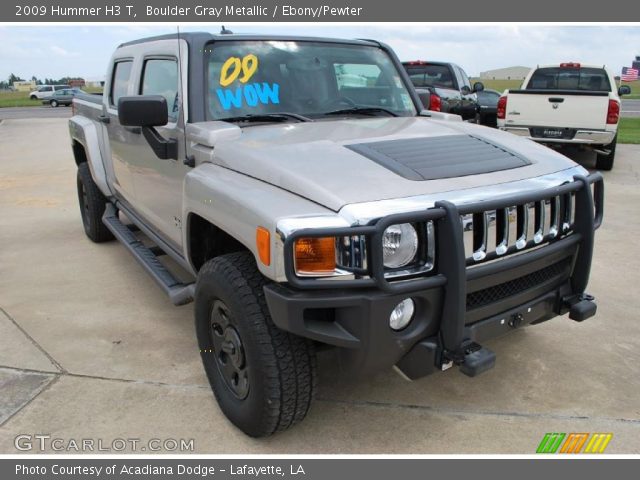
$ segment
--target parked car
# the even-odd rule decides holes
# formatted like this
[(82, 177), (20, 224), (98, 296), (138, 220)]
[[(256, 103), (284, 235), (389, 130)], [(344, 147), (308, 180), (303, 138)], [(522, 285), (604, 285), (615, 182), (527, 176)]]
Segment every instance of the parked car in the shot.
[(620, 113), (620, 96), (630, 93), (630, 87), (625, 85), (617, 88), (612, 71), (601, 65), (587, 65), (574, 62), (540, 66), (532, 70), (524, 80), (522, 89), (505, 91), (498, 104), (497, 115), (499, 128), (514, 134), (524, 136), (554, 148), (572, 146), (595, 151), (597, 155), (596, 168), (603, 170), (611, 170), (614, 162)]
[(478, 122), (482, 125), (493, 127), (497, 127), (497, 106), (501, 93), (495, 90), (485, 89), (476, 93), (479, 106)]
[(479, 108), (476, 93), (484, 90), (484, 85), (480, 82), (475, 82), (472, 88), (469, 78), (463, 69), (454, 63), (423, 61), (418, 60), (402, 63), (419, 95), (425, 108), (429, 110), (456, 114), (461, 116), (464, 120), (476, 121)]
[(68, 89), (72, 88), (68, 85), (42, 85), (37, 88), (37, 90), (30, 92), (29, 96), (31, 100), (36, 100), (40, 99), (41, 100), (46, 98), (52, 96), (54, 92), (61, 90)]
[[(288, 428), (306, 416), (316, 391), (316, 347), (334, 348), (344, 370), (361, 375), (395, 367), (405, 377), (414, 379), (455, 366), (470, 377), (494, 367), (496, 355), (480, 343), (528, 324), (538, 324), (565, 313), (578, 322), (596, 314), (594, 299), (586, 293), (596, 229), (602, 220), (602, 178), (554, 151), (513, 135), (461, 121), (457, 115), (426, 111), (394, 51), (377, 41), (322, 39), (293, 36), (223, 35), (190, 32), (138, 40), (120, 45), (110, 60), (104, 96), (80, 95), (73, 100), (76, 113), (68, 123), (77, 172), (78, 199), (84, 232), (95, 243), (117, 238), (176, 305), (194, 301), (195, 329), (203, 366), (223, 413), (249, 436), (265, 436)], [(160, 259), (172, 258), (173, 274)], [(367, 77), (367, 82), (353, 81), (352, 75)], [(111, 303), (101, 298), (96, 309)]]
[(45, 98), (42, 102), (44, 104), (48, 104), (52, 107), (65, 106), (70, 106), (74, 97), (75, 96), (80, 93), (86, 93), (81, 90), (76, 88), (70, 89), (57, 90), (49, 97)]

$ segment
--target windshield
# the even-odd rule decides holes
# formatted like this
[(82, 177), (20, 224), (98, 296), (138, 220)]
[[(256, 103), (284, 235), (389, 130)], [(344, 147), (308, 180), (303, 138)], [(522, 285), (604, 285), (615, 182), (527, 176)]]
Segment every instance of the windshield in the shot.
[(556, 90), (579, 90), (602, 91), (611, 91), (609, 80), (606, 71), (600, 68), (571, 68), (553, 67), (551, 68), (541, 68), (535, 71), (528, 83), (527, 89)]
[[(248, 115), (261, 115), (284, 112), (317, 119), (337, 110), (354, 110), (344, 115), (377, 114), (391, 114), (401, 116), (413, 116), (417, 113), (408, 91), (390, 57), (380, 48), (366, 46), (312, 42), (276, 41), (245, 41), (231, 42), (225, 41), (213, 44), (205, 50), (207, 65), (207, 98), (208, 116), (212, 119), (236, 118)], [(359, 108), (368, 108), (368, 111), (354, 112)]]

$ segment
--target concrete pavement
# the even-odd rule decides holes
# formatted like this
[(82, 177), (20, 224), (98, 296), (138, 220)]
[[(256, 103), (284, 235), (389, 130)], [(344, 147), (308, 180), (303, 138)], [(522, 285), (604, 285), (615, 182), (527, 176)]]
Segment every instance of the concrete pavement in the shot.
[(72, 115), (71, 107), (66, 107), (62, 106), (54, 108), (49, 106), (35, 106), (31, 107), (8, 107), (0, 108), (0, 120), (7, 119), (18, 119), (41, 118), (70, 118)]
[(101, 439), (109, 444), (115, 438), (159, 438), (194, 439), (194, 451), (201, 453), (533, 453), (545, 432), (613, 432), (607, 453), (640, 453), (640, 302), (640, 259), (633, 247), (640, 234), (640, 146), (619, 145), (614, 171), (606, 173), (606, 221), (599, 231), (589, 291), (598, 298), (599, 314), (581, 325), (561, 317), (536, 327), (523, 329), (487, 344), (498, 357), (496, 368), (472, 380), (454, 369), (409, 384), (390, 370), (368, 379), (351, 379), (341, 374), (331, 352), (321, 355), (318, 399), (303, 424), (266, 440), (253, 440), (238, 432), (219, 411), (202, 370), (193, 327), (192, 305), (174, 307), (119, 243), (93, 244), (83, 235), (75, 189), (75, 171), (64, 119), (4, 120), (0, 125), (0, 360), (0, 453), (16, 453), (14, 442), (17, 435), (45, 433), (63, 439)]

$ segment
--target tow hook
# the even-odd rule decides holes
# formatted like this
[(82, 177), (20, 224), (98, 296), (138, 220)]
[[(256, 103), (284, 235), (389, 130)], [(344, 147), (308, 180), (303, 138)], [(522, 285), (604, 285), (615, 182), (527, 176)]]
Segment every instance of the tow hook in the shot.
[(494, 367), (496, 360), (496, 354), (492, 351), (474, 342), (469, 342), (462, 345), (459, 351), (455, 353), (451, 353), (445, 356), (459, 366), (462, 373), (470, 377), (474, 377)]
[(520, 327), (524, 321), (524, 316), (520, 313), (515, 313), (517, 314), (513, 314), (509, 320), (508, 325), (514, 329)]
[(595, 315), (597, 310), (597, 306), (592, 295), (584, 293), (582, 294), (564, 298), (563, 301), (564, 305), (569, 308), (569, 318), (577, 322), (581, 322)]

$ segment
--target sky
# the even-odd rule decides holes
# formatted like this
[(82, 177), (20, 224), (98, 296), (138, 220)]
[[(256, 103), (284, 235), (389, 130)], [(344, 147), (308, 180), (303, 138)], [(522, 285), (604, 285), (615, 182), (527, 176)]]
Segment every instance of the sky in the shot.
[[(402, 60), (441, 60), (455, 62), (462, 66), (470, 76), (476, 76), (482, 71), (518, 65), (531, 67), (540, 64), (574, 61), (583, 63), (606, 64), (618, 75), (623, 66), (631, 66), (632, 59), (640, 53), (640, 26), (542, 26), (509, 24), (485, 25), (381, 24), (330, 25), (326, 24), (226, 24), (227, 28), (237, 33), (289, 34), (347, 38), (372, 38), (389, 44)], [(39, 78), (81, 77), (91, 80), (103, 79), (109, 58), (116, 46), (123, 42), (147, 36), (176, 32), (176, 25), (151, 26), (138, 24), (105, 26), (82, 25), (78, 26), (0, 26), (0, 79), (5, 79), (12, 73), (27, 79), (34, 75)], [(219, 32), (220, 24), (182, 25), (180, 31), (202, 31)]]

